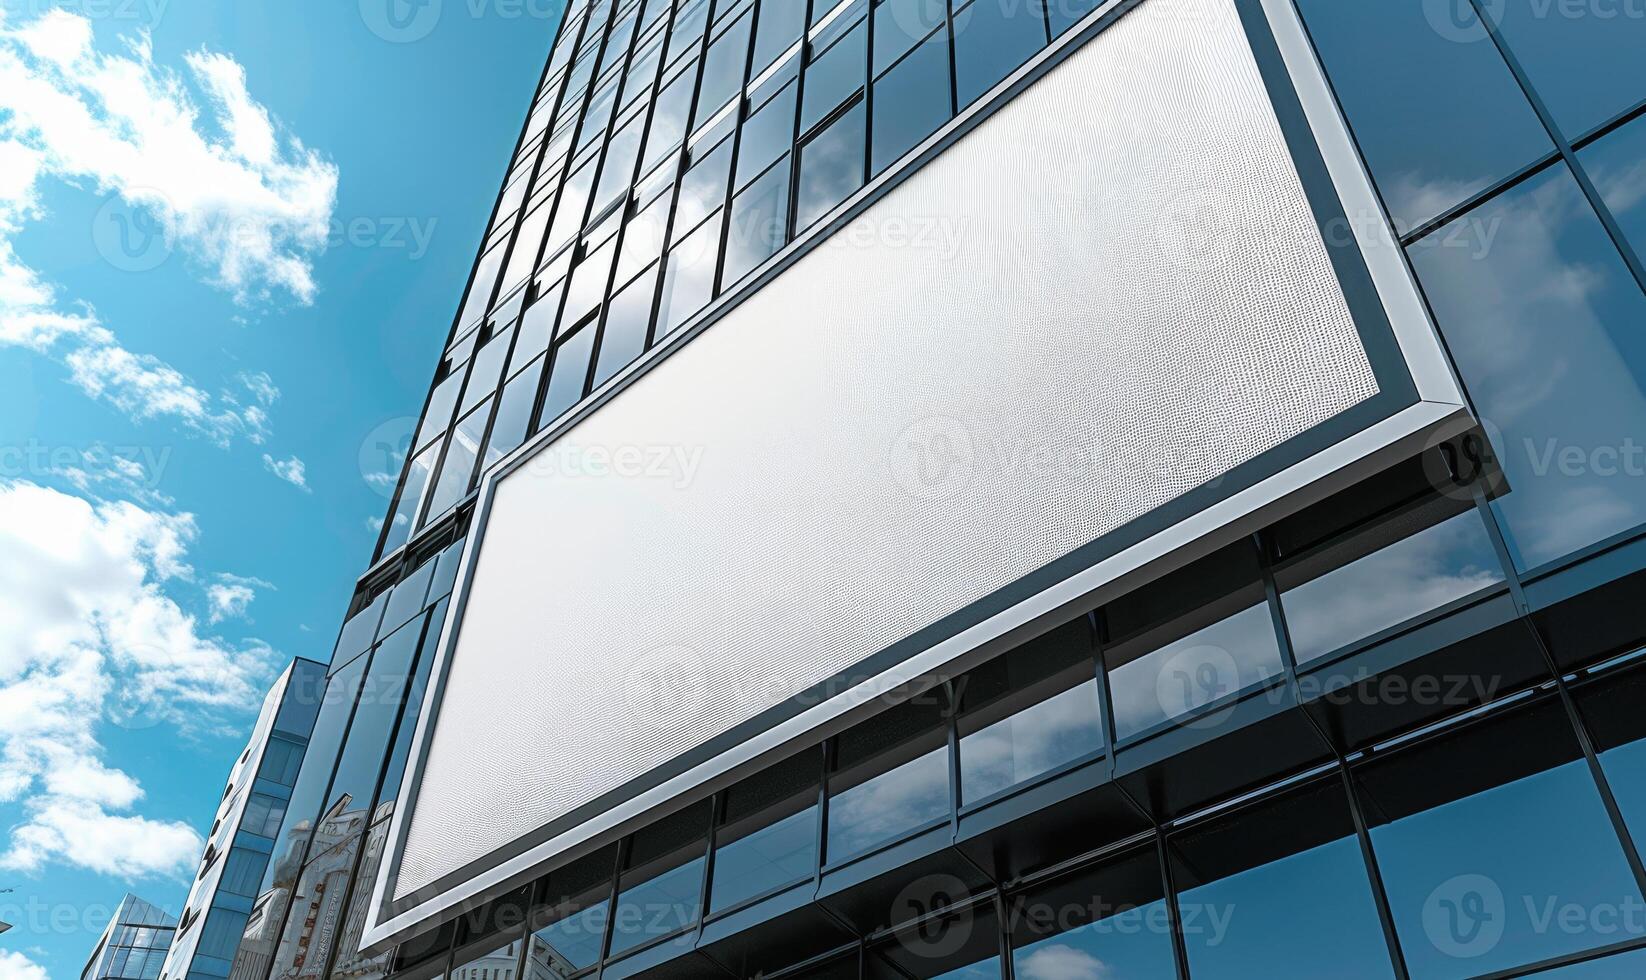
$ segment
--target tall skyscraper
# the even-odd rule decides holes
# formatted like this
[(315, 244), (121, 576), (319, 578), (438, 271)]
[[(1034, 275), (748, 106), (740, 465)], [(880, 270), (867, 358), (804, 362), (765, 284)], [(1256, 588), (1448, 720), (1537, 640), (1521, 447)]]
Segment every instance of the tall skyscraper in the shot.
[(643, 977), (936, 978), (1637, 976), (1646, 966), (1645, 766), (1646, 418), (1646, 16), (1522, 0), (573, 0), (560, 27), (422, 413), (377, 552), (348, 609), (319, 714), (230, 974), (234, 979), (569, 980)]

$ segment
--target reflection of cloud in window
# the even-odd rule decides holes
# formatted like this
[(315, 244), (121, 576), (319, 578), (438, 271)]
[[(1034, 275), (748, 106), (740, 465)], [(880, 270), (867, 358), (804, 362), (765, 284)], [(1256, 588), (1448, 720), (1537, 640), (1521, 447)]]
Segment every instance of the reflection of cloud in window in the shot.
[(832, 858), (840, 858), (947, 813), (948, 774), (946, 748), (939, 748), (833, 797), (830, 802), (829, 837)]
[[(1237, 685), (1234, 689), (1241, 689), (1280, 672), (1279, 654), (1271, 617), (1265, 604), (1258, 604), (1166, 645), (1111, 672), (1111, 691), (1117, 736), (1122, 737), (1145, 730), (1167, 719), (1157, 675), (1180, 654), (1202, 647), (1221, 649), (1231, 655), (1239, 670), (1239, 678), (1219, 678)], [(1196, 698), (1184, 699), (1192, 704)]]
[(1112, 970), (1100, 959), (1087, 951), (1061, 944), (1054, 944), (1039, 948), (1022, 960), (1017, 971), (1024, 980), (1106, 980), (1113, 975)]
[(1095, 682), (1086, 682), (1058, 694), (964, 738), (960, 749), (964, 769), (963, 792), (972, 799), (1004, 788), (1093, 751), (1101, 745)]

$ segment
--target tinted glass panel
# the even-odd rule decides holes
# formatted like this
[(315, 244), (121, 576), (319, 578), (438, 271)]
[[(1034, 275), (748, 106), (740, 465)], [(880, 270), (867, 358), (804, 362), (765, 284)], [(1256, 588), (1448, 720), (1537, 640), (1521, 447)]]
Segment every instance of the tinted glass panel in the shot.
[(740, 188), (760, 173), (773, 162), (788, 152), (793, 142), (795, 102), (797, 85), (791, 82), (778, 94), (753, 113), (743, 125), (737, 165), (737, 184)]
[(816, 866), (818, 781), (822, 759), (820, 752), (804, 752), (733, 787), (727, 794), (725, 819), (716, 834), (716, 851), (710, 896), (710, 911), (722, 910), (795, 881), (810, 878)]
[(379, 795), (378, 809), (374, 816), (379, 820), (393, 812), (383, 808), (384, 803), (391, 803), (397, 798), (416, 725), (421, 710), (428, 677), (434, 658), (434, 648), (437, 644), (447, 608), (447, 600), (442, 600), (432, 611), (404, 702), (405, 706), (390, 749)]
[(613, 915), (611, 953), (615, 955), (643, 943), (673, 933), (696, 921), (700, 913), (709, 807), (707, 801), (666, 818), (634, 835), (628, 869), (621, 877)]
[(482, 400), (495, 392), (511, 344), (513, 331), (506, 330), (483, 345), (473, 358), (469, 380), (460, 405), (459, 414), (467, 413)]
[(1039, 3), (1009, 3), (998, 0), (987, 0), (956, 11), (954, 19), (956, 90), (959, 104), (964, 107), (1019, 67), (1046, 44), (1045, 23)]
[(948, 37), (938, 32), (875, 83), (871, 171), (878, 173), (936, 130), (951, 118), (950, 101)]
[(946, 700), (941, 691), (931, 691), (852, 728), (838, 738), (836, 770), (830, 777), (825, 858), (831, 865), (889, 842), (930, 823), (948, 817), (950, 810), (949, 756), (943, 714)]
[(486, 470), (523, 442), (527, 432), (543, 366), (544, 359), (540, 358), (506, 385), (499, 406), (489, 437), (482, 468)]
[(945, 23), (947, 0), (884, 0), (875, 10), (873, 17), (874, 39), (874, 71), (877, 75)]
[(656, 285), (655, 267), (613, 297), (609, 307), (592, 386), (598, 387), (629, 364), (645, 350), (650, 324)]
[(585, 391), (596, 332), (591, 324), (580, 329), (558, 345), (550, 371), (550, 377), (539, 416), (538, 428), (542, 428), (579, 402)]
[[(1381, 0), (1300, 0), (1300, 7), (1348, 119), (1399, 230), (1408, 232), (1554, 149), (1551, 142), (1468, 3), (1388, 3)], [(1437, 10), (1442, 16), (1438, 23), (1430, 18)]]
[(463, 499), (473, 482), (476, 465), (492, 403), (489, 399), (480, 407), (460, 421), (449, 438), (446, 455), (441, 465), (441, 473), (431, 493), (427, 521), (437, 518)]
[(687, 72), (666, 85), (655, 104), (643, 162), (641, 170), (649, 170), (662, 161), (668, 152), (679, 146), (685, 135), (688, 115), (690, 111), (695, 79), (693, 72)]
[(832, 110), (861, 88), (865, 81), (866, 61), (867, 27), (865, 22), (851, 29), (842, 39), (817, 56), (806, 69), (804, 77), (803, 107), (800, 124), (801, 133), (808, 131)]
[(1646, 253), (1646, 116), (1632, 122), (1582, 150), (1579, 155), (1585, 169), (1637, 255)]
[(798, 42), (804, 29), (807, 3), (803, 0), (762, 0), (759, 12), (759, 23), (755, 42), (752, 68), (753, 74), (757, 75), (781, 54)]
[(1636, 105), (1646, 94), (1646, 7), (1634, 2), (1551, 2), (1547, 0), (1510, 0), (1485, 7), (1497, 19), (1502, 33), (1541, 98), (1569, 138), (1574, 138)]
[(632, 185), (645, 121), (643, 114), (622, 127), (609, 141), (600, 179), (593, 201), (593, 211), (599, 213), (616, 201)]
[(764, 260), (777, 252), (786, 241), (787, 213), (790, 178), (790, 169), (786, 158), (736, 197), (731, 210), (731, 224), (728, 230), (725, 263), (722, 280), (728, 286), (740, 280)]
[(715, 272), (718, 256), (721, 219), (718, 214), (672, 247), (668, 256), (657, 320), (657, 335), (661, 336), (679, 326), (705, 306), (713, 297)]
[(865, 160), (864, 105), (859, 102), (801, 149), (795, 225), (796, 230), (804, 230), (863, 185)]
[(430, 476), (441, 448), (438, 443), (418, 454), (410, 463), (393, 516), (390, 520), (382, 550), (386, 554), (397, 548), (406, 541), (423, 500)]
[(694, 125), (699, 126), (730, 101), (742, 88), (745, 65), (747, 60), (751, 15), (745, 13), (736, 23), (711, 42), (704, 64)]
[(374, 653), (360, 695), (358, 704), (328, 797), (325, 812), (333, 815), (349, 811), (363, 811), (371, 806), (395, 722), (402, 707), (416, 652), (422, 636), (422, 620), (414, 620), (382, 642)]
[(1067, 980), (1072, 977), (1167, 978), (1175, 975), (1170, 922), (1165, 903), (1157, 853), (1152, 846), (1145, 851), (1010, 899), (1007, 904), (1015, 975), (1023, 980)]
[(706, 217), (724, 205), (733, 144), (728, 140), (693, 164), (681, 181), (678, 193), (672, 237), (677, 240), (691, 231)]
[(1414, 264), (1466, 386), (1491, 435), (1510, 490), (1493, 502), (1508, 524), (1520, 567), (1530, 569), (1646, 521), (1646, 499), (1621, 456), (1646, 430), (1646, 398), (1640, 382), (1646, 374), (1646, 300), (1565, 166), (1557, 166), (1428, 236), (1410, 249)]

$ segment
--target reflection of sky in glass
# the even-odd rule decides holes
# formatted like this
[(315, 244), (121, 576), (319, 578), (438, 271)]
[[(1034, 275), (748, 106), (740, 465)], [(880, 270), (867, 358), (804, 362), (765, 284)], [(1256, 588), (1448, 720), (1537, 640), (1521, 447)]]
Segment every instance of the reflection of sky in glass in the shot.
[[(570, 966), (572, 970), (581, 969), (594, 964), (599, 958), (606, 912), (606, 904), (600, 903), (549, 924), (535, 932), (530, 962), (536, 962), (546, 967), (556, 975), (560, 974), (560, 964), (556, 962), (557, 958)], [(539, 949), (539, 944), (547, 949)]]
[(1495, 440), (1510, 491), (1494, 503), (1509, 525), (1521, 568), (1533, 568), (1646, 521), (1646, 480), (1628, 460), (1628, 446), (1641, 446), (1646, 429), (1646, 400), (1639, 377), (1646, 368), (1646, 301), (1565, 166), (1556, 167), (1440, 230), (1412, 248), (1412, 258), (1464, 380)]
[(972, 802), (1001, 791), (1033, 777), (1098, 750), (1103, 744), (1095, 679), (1062, 692), (960, 739), (961, 788), (964, 802)]
[(612, 954), (619, 953), (648, 939), (672, 933), (697, 920), (700, 910), (700, 893), (705, 859), (700, 856), (649, 880), (634, 884), (619, 893), (614, 913)]
[(1014, 972), (1018, 980), (1154, 980), (1176, 976), (1167, 915), (1163, 900), (1152, 903), (1092, 922), (1079, 928), (1016, 950), (1013, 955)]
[(1638, 253), (1646, 252), (1646, 118), (1639, 118), (1581, 151), (1579, 157), (1605, 203), (1621, 226), (1625, 236)]
[[(1600, 920), (1589, 917), (1589, 910), (1640, 908), (1642, 900), (1584, 762), (1575, 761), (1373, 829), (1372, 839), (1412, 977), (1416, 978), (1473, 976), (1630, 938), (1629, 923), (1640, 929), (1639, 915)], [(1545, 918), (1551, 909), (1578, 908), (1585, 911), (1572, 929)]]
[(830, 797), (826, 849), (827, 861), (837, 862), (926, 823), (947, 816), (949, 812), (948, 749), (940, 747), (860, 784)]
[[(1329, 975), (1336, 980), (1370, 980), (1394, 975), (1358, 842), (1350, 836), (1181, 893), (1179, 903), (1191, 973), (1206, 980), (1267, 980), (1292, 977), (1311, 980), (1322, 975), (1321, 964), (1330, 964)], [(1277, 938), (1284, 946), (1284, 953), (1277, 956)]]
[(1646, 9), (1636, 3), (1590, 3), (1557, 5), (1553, 8), (1528, 0), (1488, 5), (1511, 49), (1565, 134), (1572, 139), (1635, 105), (1646, 85)]
[(778, 887), (811, 875), (815, 864), (817, 807), (813, 805), (737, 840), (717, 848), (712, 880), (710, 910), (723, 909)]
[[(1505, 63), (1465, 3), (1376, 2), (1335, 0), (1301, 0), (1299, 5), (1345, 112), (1399, 230), (1409, 232), (1554, 149)], [(1436, 11), (1466, 15), (1464, 22), (1436, 24), (1429, 19)]]
[(1281, 595), (1289, 632), (1299, 662), (1310, 660), (1504, 580), (1499, 562), (1479, 514), (1472, 509), (1289, 590)]
[(1123, 739), (1147, 730), (1163, 722), (1195, 712), (1203, 706), (1282, 672), (1279, 650), (1268, 605), (1259, 603), (1125, 664), (1109, 674), (1117, 737)]
[(1637, 841), (1646, 841), (1646, 739), (1636, 739), (1600, 753), (1599, 758), (1628, 828)]

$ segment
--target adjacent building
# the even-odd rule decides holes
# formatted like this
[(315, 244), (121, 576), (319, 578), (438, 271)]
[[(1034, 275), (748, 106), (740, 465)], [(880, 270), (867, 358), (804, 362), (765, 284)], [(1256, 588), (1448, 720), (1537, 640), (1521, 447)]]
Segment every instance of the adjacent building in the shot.
[(266, 695), (248, 743), (232, 768), (196, 874), (177, 927), (177, 934), (161, 973), (170, 980), (226, 978), (275, 844), (275, 832), (281, 826), (325, 690), (326, 665), (299, 657), (284, 671)]
[(310, 740), (228, 974), (236, 980), (555, 980), (716, 977), (1067, 980), (1108, 977), (1634, 977), (1646, 970), (1646, 626), (1646, 58), (1646, 20), (1626, 5), (1323, 0), (571, 0), (433, 379), (378, 549), (348, 608)]
[(162, 975), (165, 961), (174, 941), (178, 919), (158, 907), (128, 893), (123, 898), (100, 937), (89, 960), (81, 973), (81, 980), (155, 980)]

